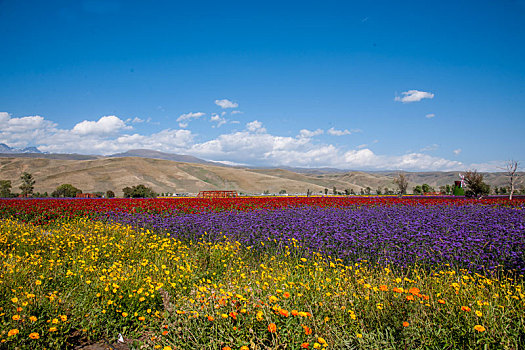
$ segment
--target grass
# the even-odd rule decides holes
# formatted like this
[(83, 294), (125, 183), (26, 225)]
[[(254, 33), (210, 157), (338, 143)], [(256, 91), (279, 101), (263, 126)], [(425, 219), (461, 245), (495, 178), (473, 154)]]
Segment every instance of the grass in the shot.
[(285, 349), (317, 348), (344, 349), (472, 349), (486, 348), (519, 349), (525, 345), (525, 298), (522, 281), (502, 276), (490, 277), (455, 270), (428, 272), (415, 266), (408, 270), (396, 271), (392, 268), (358, 265), (343, 265), (340, 261), (315, 253), (306, 259), (301, 247), (292, 241), (286, 246), (272, 247), (273, 241), (260, 243), (272, 246), (262, 255), (237, 243), (182, 242), (160, 235), (115, 224), (107, 224), (79, 218), (48, 228), (37, 227), (10, 220), (0, 220), (0, 296), (0, 349), (72, 348), (81, 341), (115, 340), (119, 333), (134, 341), (133, 348), (186, 349)]

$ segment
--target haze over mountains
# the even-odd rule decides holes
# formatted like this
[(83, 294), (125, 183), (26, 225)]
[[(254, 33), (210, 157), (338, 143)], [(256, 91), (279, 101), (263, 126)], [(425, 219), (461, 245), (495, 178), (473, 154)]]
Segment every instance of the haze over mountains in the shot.
[[(104, 192), (111, 189), (119, 196), (123, 187), (144, 184), (159, 193), (196, 193), (202, 190), (234, 190), (245, 193), (257, 194), (267, 191), (274, 193), (284, 190), (288, 193), (306, 193), (308, 189), (313, 193), (323, 192), (327, 189), (332, 192), (333, 187), (342, 192), (347, 189), (357, 193), (369, 186), (374, 193), (377, 188), (395, 188), (393, 179), (398, 173), (394, 171), (382, 172), (346, 171), (335, 169), (295, 169), (234, 167), (218, 163), (211, 162), (190, 156), (165, 153), (151, 150), (134, 150), (105, 157), (69, 154), (16, 153), (12, 148), (0, 155), (0, 180), (11, 180), (15, 192), (20, 184), (20, 174), (25, 171), (32, 173), (36, 181), (35, 191), (51, 193), (58, 186), (65, 183), (71, 184), (85, 192)], [(459, 179), (457, 172), (406, 172), (409, 182), (409, 191), (414, 185), (426, 183), (436, 188), (442, 185), (450, 184)], [(504, 186), (507, 180), (503, 173), (485, 173), (485, 179), (490, 185)]]

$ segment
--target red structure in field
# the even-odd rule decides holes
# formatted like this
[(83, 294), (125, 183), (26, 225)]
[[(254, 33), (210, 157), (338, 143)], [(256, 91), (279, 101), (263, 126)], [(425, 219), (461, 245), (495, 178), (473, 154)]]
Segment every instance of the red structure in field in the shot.
[(200, 191), (197, 196), (199, 198), (233, 198), (238, 197), (238, 195), (237, 191)]

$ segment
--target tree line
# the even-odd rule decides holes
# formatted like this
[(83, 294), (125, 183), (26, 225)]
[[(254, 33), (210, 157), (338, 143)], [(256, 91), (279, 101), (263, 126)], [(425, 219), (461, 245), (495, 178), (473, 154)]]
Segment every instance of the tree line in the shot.
[[(25, 172), (20, 177), (22, 183), (18, 188), (20, 189), (20, 193), (12, 192), (12, 184), (11, 180), (0, 180), (0, 198), (32, 197), (41, 198), (47, 197), (62, 198), (71, 198), (83, 193), (82, 190), (70, 184), (61, 184), (51, 193), (46, 192), (42, 193), (34, 191), (35, 180), (32, 174)], [(124, 198), (153, 198), (158, 196), (158, 194), (145, 185), (140, 184), (135, 186), (122, 188)], [(115, 198), (115, 193), (111, 190), (104, 192), (94, 192), (93, 195), (98, 197)]]

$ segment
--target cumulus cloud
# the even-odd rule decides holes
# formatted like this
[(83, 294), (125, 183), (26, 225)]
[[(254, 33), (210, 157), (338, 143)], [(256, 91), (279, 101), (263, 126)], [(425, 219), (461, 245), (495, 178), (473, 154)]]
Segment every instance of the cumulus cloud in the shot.
[(302, 129), (299, 133), (299, 137), (308, 138), (315, 137), (315, 136), (323, 134), (325, 132), (321, 129), (319, 129), (312, 131), (306, 129)]
[(224, 109), (229, 108), (236, 108), (239, 106), (238, 103), (233, 102), (227, 99), (223, 99), (219, 100), (215, 100), (215, 104)]
[(178, 117), (176, 121), (179, 122), (179, 126), (183, 128), (185, 128), (188, 126), (188, 122), (194, 119), (197, 119), (205, 115), (205, 113), (201, 112), (191, 112), (189, 113), (183, 114)]
[(227, 123), (227, 121), (226, 119), (222, 117), (217, 114), (213, 114), (210, 119), (211, 122), (215, 122), (217, 124), (213, 126), (218, 128), (223, 125)]
[(459, 148), (454, 150), (453, 149), (453, 153), (456, 155), (459, 155), (462, 151), (463, 150)]
[(266, 130), (262, 125), (262, 123), (257, 120), (255, 120), (246, 124), (246, 129), (249, 131), (253, 132), (262, 133), (266, 132)]
[(119, 118), (115, 116), (105, 116), (96, 121), (89, 121), (85, 120), (75, 125), (72, 131), (75, 133), (82, 135), (93, 134), (110, 134), (115, 133), (123, 129), (130, 129), (131, 127), (127, 126), (125, 122)]
[(435, 114), (433, 113), (429, 113), (431, 114), (426, 114), (426, 116), (425, 117), (429, 119), (436, 117), (435, 116)]
[(408, 90), (410, 91), (402, 92), (403, 97), (396, 96), (394, 101), (399, 101), (404, 103), (417, 102), (421, 101), (421, 100), (426, 98), (430, 99), (434, 98), (434, 94), (433, 93), (416, 90)]
[[(420, 152), (397, 155), (386, 155), (376, 154), (364, 144), (352, 149), (320, 142), (313, 137), (322, 134), (322, 129), (313, 130), (303, 129), (295, 136), (282, 136), (269, 134), (258, 119), (247, 123), (244, 130), (225, 133), (214, 138), (196, 142), (197, 136), (187, 129), (167, 129), (149, 135), (130, 133), (124, 122), (119, 118), (103, 117), (95, 121), (83, 121), (71, 129), (58, 129), (56, 124), (39, 116), (15, 118), (4, 112), (0, 114), (0, 141), (14, 147), (24, 147), (28, 145), (36, 145), (42, 151), (61, 153), (101, 154), (104, 155), (116, 153), (135, 148), (153, 149), (171, 153), (188, 154), (210, 160), (220, 161), (226, 164), (245, 164), (257, 166), (333, 167), (343, 169), (370, 170), (462, 170), (470, 167), (460, 162), (428, 155)], [(221, 114), (216, 114), (216, 123), (220, 122)]]
[(344, 130), (338, 130), (332, 127), (333, 128), (328, 129), (327, 132), (329, 134), (335, 136), (339, 136), (350, 135), (352, 132), (346, 129)]

